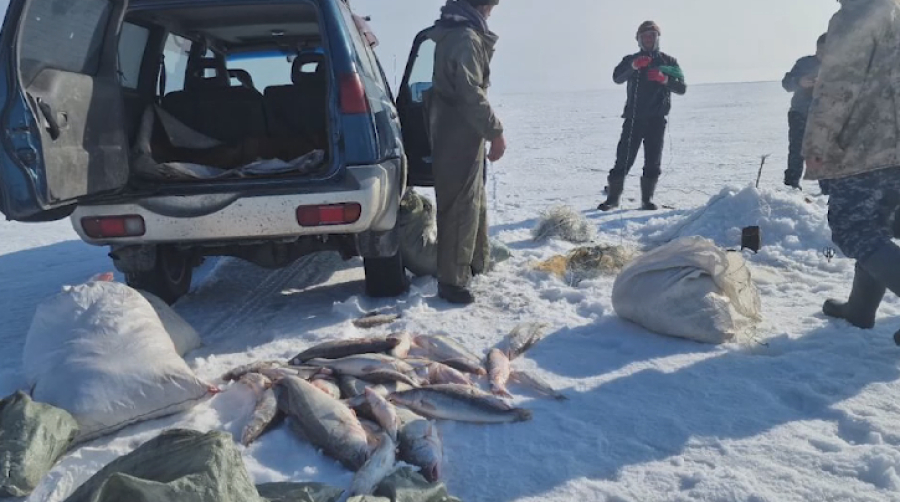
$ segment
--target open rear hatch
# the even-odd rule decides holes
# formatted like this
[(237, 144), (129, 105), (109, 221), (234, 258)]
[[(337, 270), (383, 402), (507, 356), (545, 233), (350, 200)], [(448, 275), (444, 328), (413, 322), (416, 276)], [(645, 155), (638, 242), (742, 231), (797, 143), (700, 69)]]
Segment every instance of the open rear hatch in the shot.
[[(314, 2), (299, 1), (265, 4), (206, 4), (202, 1), (155, 9), (153, 2), (134, 2), (125, 19), (126, 23), (161, 35), (147, 37), (149, 43), (140, 57), (160, 60), (154, 75), (142, 70), (136, 90), (124, 89), (130, 143), (130, 186), (138, 191), (199, 184), (207, 185), (280, 181), (324, 181), (338, 174), (328, 131), (331, 127), (331, 76), (320, 14)], [(124, 47), (120, 47), (120, 58), (126, 56)], [(140, 68), (153, 67), (144, 62)]]

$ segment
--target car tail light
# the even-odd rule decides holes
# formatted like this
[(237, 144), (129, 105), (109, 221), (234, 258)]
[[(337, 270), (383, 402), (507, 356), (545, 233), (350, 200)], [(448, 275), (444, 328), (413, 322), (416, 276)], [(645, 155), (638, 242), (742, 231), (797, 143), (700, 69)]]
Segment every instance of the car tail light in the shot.
[(104, 217), (82, 218), (81, 225), (85, 233), (92, 238), (112, 238), (142, 236), (146, 231), (144, 219), (140, 216), (134, 215), (128, 215), (126, 216), (116, 216)]
[(365, 114), (369, 112), (368, 102), (360, 75), (357, 73), (348, 73), (342, 75), (340, 79), (340, 102), (341, 112), (345, 114)]
[(344, 204), (302, 206), (297, 209), (297, 220), (300, 225), (306, 227), (339, 225), (352, 224), (359, 220), (361, 213), (361, 205), (356, 203), (348, 203)]

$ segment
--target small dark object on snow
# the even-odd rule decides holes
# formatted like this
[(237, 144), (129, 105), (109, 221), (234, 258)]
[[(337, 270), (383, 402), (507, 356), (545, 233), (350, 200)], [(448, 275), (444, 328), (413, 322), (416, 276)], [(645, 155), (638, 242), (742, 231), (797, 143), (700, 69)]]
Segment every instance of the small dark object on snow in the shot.
[(758, 253), (761, 248), (761, 231), (759, 226), (750, 226), (742, 229), (741, 249), (749, 249), (757, 253)]

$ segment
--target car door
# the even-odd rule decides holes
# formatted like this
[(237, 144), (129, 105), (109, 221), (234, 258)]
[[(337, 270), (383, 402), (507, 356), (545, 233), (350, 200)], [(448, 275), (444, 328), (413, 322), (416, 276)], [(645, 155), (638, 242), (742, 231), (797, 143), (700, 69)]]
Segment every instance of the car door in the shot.
[(425, 97), (432, 86), (435, 43), (429, 38), (430, 28), (419, 33), (415, 38), (400, 87), (397, 92), (397, 107), (402, 127), (404, 144), (409, 164), (409, 184), (415, 186), (433, 186), (434, 182), (431, 145), (428, 128), (428, 121)]
[(0, 119), (2, 131), (0, 154), (0, 209), (10, 220), (43, 221), (60, 219), (69, 215), (78, 203), (91, 196), (115, 191), (125, 186), (128, 178), (128, 145), (124, 122), (122, 94), (119, 81), (117, 57), (118, 40), (128, 0), (12, 0), (9, 6), (0, 37), (0, 100), (3, 104)]

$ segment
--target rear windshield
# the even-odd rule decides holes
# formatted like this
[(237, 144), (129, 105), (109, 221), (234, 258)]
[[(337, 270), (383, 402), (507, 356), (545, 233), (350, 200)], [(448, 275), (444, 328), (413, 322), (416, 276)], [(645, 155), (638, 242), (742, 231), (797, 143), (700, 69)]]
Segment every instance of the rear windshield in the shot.
[[(232, 86), (246, 85), (246, 80), (242, 81), (248, 74), (254, 87), (261, 91), (268, 87), (292, 84), (292, 68), (296, 54), (290, 55), (279, 52), (264, 52), (234, 55), (227, 58), (227, 67), (230, 73)], [(304, 71), (315, 71), (315, 66), (304, 68)]]

